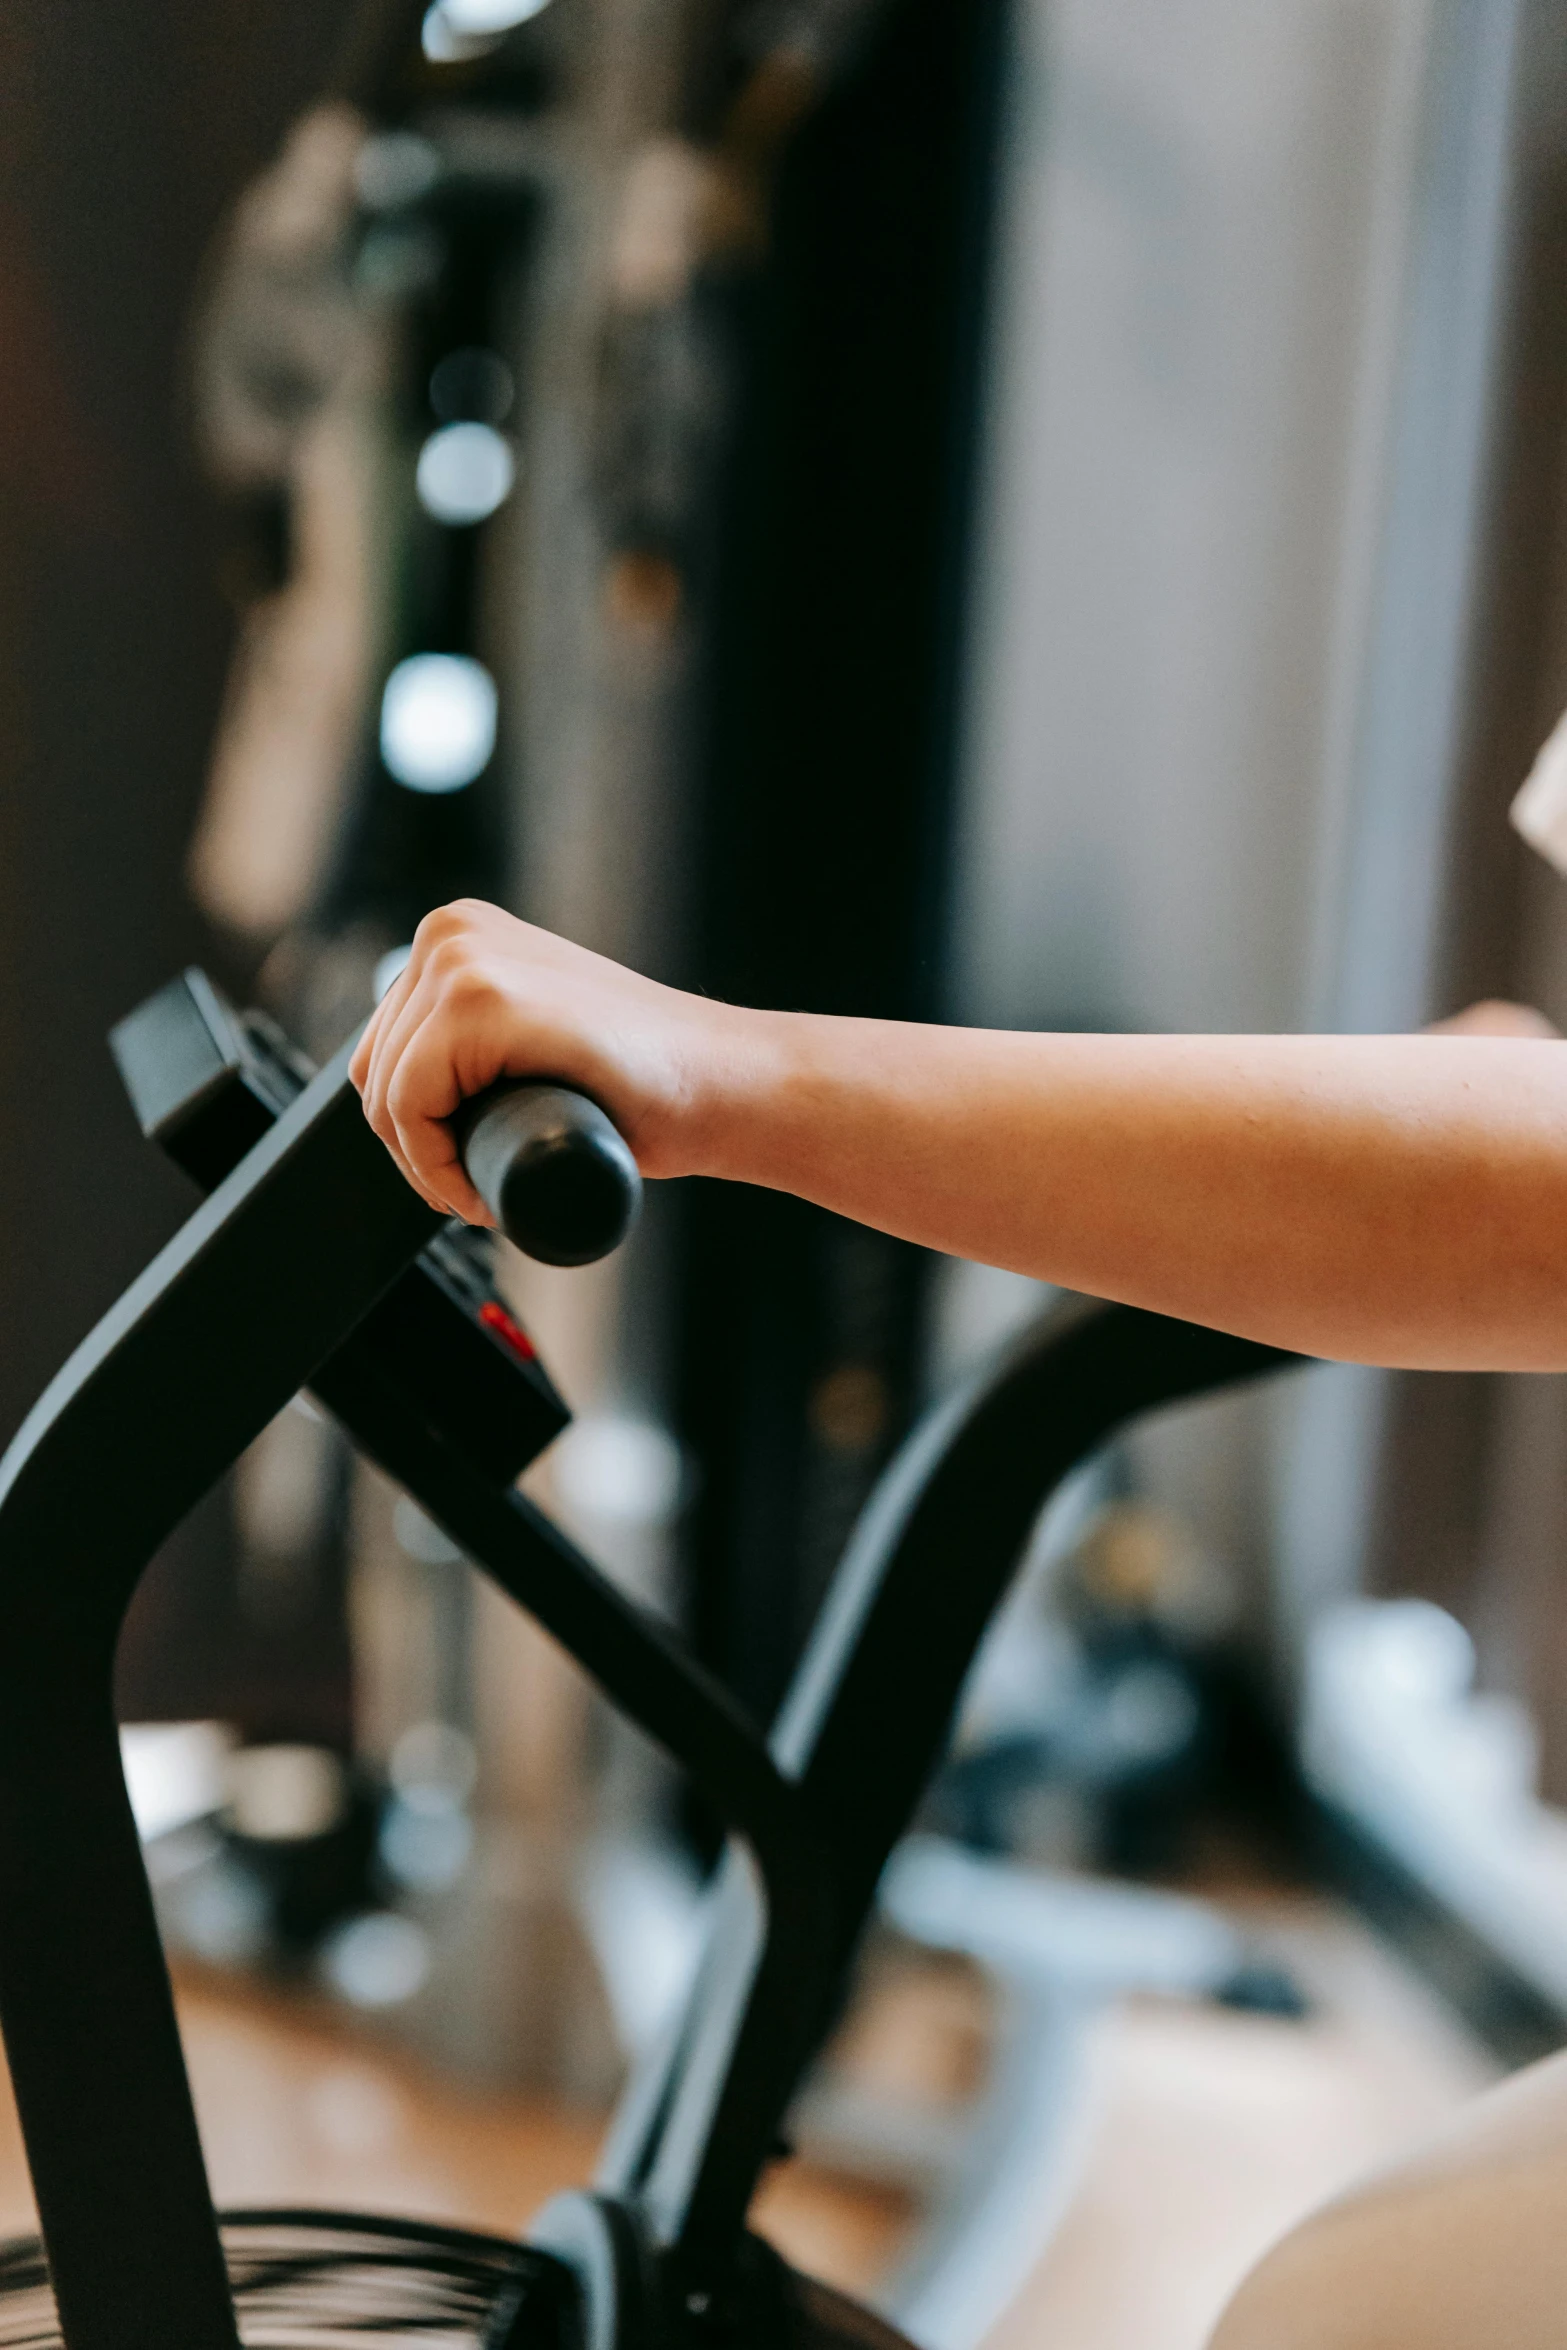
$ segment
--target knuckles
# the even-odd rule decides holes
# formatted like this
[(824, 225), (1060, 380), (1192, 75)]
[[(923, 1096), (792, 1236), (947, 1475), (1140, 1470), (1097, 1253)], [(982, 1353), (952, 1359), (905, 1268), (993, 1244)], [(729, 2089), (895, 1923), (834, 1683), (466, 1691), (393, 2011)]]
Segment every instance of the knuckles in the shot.
[(380, 1019), (374, 1020), (361, 1045), (366, 1076), (365, 1105), (373, 1129), (391, 1148), (407, 1153), (411, 1142), (425, 1144), (430, 1123), (445, 1113), (432, 1105), (432, 1091), (445, 1095), (457, 1069), (459, 1043), (472, 1043), (515, 1012), (504, 951), (504, 934), (512, 919), (476, 899), (461, 899), (433, 910), (418, 924), (410, 970), (412, 992), (400, 1008), (399, 1023), (417, 1006), (414, 1028), (386, 1051), (378, 1050)]
[(388, 1124), (401, 1136), (405, 1128), (417, 1128), (429, 1115), (426, 1104), (421, 1098), (426, 1083), (425, 1074), (405, 1057), (392, 1072), (385, 1087), (384, 1098)]
[(421, 968), (421, 980), (428, 981), (444, 989), (468, 964), (470, 949), (464, 937), (457, 934), (448, 934), (432, 942), (424, 955)]
[(461, 933), (468, 927), (469, 920), (464, 901), (457, 901), (433, 910), (422, 918), (415, 933), (414, 946), (424, 953)]
[(433, 910), (423, 917), (415, 933), (414, 948), (422, 965), (441, 951), (478, 939), (494, 916), (494, 910), (475, 899), (460, 899)]
[(439, 1014), (471, 1027), (481, 1022), (504, 1003), (506, 992), (483, 957), (476, 941), (449, 941), (433, 950), (426, 969), (438, 1002)]
[(435, 985), (444, 997), (459, 989), (468, 990), (479, 973), (479, 943), (466, 935), (454, 935), (435, 942), (424, 961), (423, 975)]

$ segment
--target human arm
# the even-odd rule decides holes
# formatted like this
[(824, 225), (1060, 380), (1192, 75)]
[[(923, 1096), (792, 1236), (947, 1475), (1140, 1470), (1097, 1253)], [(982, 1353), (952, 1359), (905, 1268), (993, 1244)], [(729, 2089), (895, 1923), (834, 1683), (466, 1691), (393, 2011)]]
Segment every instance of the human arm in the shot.
[(374, 1017), (352, 1065), (372, 1123), (427, 1198), (484, 1221), (444, 1122), (459, 1100), (503, 1076), (549, 1076), (587, 1090), (616, 1119), (648, 1177), (701, 1173), (785, 1190), (918, 1243), (1306, 1352), (1421, 1367), (1567, 1369), (1567, 1045), (1533, 1037), (1456, 1035), (1380, 1038), (1093, 1036), (980, 1031), (744, 1010), (663, 987), (472, 901), (428, 918), (406, 971)]

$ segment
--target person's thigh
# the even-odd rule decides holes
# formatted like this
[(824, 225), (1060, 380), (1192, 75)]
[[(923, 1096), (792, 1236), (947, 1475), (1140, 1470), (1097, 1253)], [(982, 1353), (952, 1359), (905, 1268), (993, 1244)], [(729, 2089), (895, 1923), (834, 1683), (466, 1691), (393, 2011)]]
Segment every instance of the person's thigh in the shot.
[(1565, 2054), (1530, 2068), (1481, 2098), (1419, 2155), (1335, 2201), (1287, 2235), (1246, 2279), (1212, 2337), (1210, 2350), (1567, 2350), (1567, 2059)]

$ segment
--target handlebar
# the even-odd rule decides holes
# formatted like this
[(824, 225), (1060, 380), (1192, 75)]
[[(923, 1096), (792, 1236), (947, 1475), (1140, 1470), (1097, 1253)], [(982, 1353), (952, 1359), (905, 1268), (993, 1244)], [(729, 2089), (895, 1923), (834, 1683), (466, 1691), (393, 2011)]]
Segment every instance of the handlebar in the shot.
[(452, 1121), (466, 1173), (508, 1239), (528, 1256), (550, 1265), (581, 1266), (607, 1256), (632, 1229), (641, 1204), (641, 1176), (629, 1147), (607, 1115), (587, 1097), (563, 1086), (535, 1082), (503, 1082), (464, 1102)]

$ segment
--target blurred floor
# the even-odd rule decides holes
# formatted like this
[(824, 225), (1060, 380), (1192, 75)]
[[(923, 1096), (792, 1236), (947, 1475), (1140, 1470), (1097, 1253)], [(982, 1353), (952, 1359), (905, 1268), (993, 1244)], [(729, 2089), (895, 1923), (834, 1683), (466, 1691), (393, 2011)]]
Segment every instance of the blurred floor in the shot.
[[(1234, 2283), (1268, 2242), (1307, 2209), (1426, 2130), (1491, 2076), (1490, 2064), (1398, 1964), (1353, 1921), (1318, 1902), (1273, 1903), (1255, 1919), (1313, 2002), (1305, 2023), (1173, 2003), (1136, 2001), (1107, 2012), (1096, 2031), (1094, 2098), (1082, 2182), (1062, 2230), (1016, 2306), (990, 2337), (992, 2350), (1197, 2350)], [(318, 2201), (443, 2217), (515, 2231), (548, 2194), (589, 2175), (598, 2131), (593, 2118), (515, 2097), (488, 2097), (441, 2081), (320, 2009), (189, 1975), (179, 1985), (182, 2018), (215, 2188), (223, 2203)], [(793, 2164), (770, 2180), (759, 2211), (765, 2229), (796, 2262), (852, 2289), (867, 2290), (895, 2256), (911, 2218), (897, 2192)], [(0, 2230), (21, 2231), (33, 2221), (14, 2116), (0, 2112)], [(929, 2030), (950, 2033), (950, 1978), (936, 1974)], [(923, 2027), (903, 1985), (896, 2028), (914, 2039)], [(910, 2071), (922, 2070), (921, 2050), (909, 2046)]]
[[(517, 2232), (545, 2199), (591, 2174), (602, 2124), (594, 2116), (521, 2096), (491, 2096), (442, 2080), (325, 2008), (188, 1972), (177, 1977), (180, 2018), (215, 2196), (222, 2205), (323, 2204), (435, 2217), (498, 2232)], [(907, 2220), (904, 2198), (882, 2187), (830, 2178), (794, 2164), (768, 2182), (760, 2211), (768, 2232), (796, 2261), (831, 2280), (856, 2289), (872, 2282)], [(7, 2095), (0, 2105), (0, 2236), (36, 2226), (15, 2111)]]

